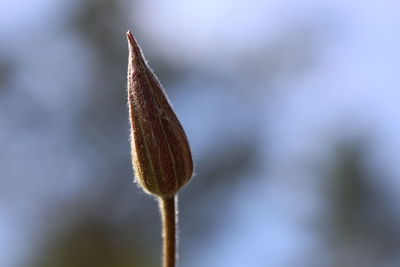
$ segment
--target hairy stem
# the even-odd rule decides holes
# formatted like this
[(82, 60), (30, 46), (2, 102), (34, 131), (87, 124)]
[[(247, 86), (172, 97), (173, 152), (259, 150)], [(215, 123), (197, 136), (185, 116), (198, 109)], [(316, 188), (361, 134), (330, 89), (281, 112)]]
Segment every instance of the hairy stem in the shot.
[(159, 202), (160, 200), (160, 210), (162, 219), (162, 223), (163, 251), (163, 267), (175, 267), (176, 265), (177, 246), (176, 235), (177, 222), (176, 218), (177, 214), (176, 207), (176, 201), (177, 201), (175, 196), (166, 198), (160, 197)]

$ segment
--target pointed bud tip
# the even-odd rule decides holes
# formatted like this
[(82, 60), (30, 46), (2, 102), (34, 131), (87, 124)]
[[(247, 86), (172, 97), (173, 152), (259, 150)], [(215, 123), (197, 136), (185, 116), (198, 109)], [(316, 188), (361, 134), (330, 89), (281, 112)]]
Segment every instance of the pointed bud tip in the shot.
[(129, 29), (126, 34), (128, 40), (131, 44), (134, 43), (135, 43), (133, 34), (132, 33)]

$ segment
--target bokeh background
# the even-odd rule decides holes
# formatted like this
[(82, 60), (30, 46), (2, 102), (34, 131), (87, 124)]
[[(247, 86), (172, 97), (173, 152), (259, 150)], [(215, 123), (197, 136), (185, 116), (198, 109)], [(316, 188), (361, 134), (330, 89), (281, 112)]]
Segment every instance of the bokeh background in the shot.
[(170, 1), (142, 0), (0, 0), (0, 267), (160, 267), (160, 221), (156, 202), (134, 185), (130, 159), (128, 114), (126, 103), (127, 30), (132, 29), (152, 67), (162, 82), (191, 142), (196, 166), (196, 174), (189, 185), (180, 193), (180, 267), (353, 267), (400, 267), (400, 90), (400, 28), (400, 1), (237, 0)]

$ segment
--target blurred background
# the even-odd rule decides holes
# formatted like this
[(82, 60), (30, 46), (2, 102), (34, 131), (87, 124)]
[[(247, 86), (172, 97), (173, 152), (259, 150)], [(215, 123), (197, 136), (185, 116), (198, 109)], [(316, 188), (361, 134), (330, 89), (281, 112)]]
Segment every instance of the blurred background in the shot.
[(153, 69), (163, 84), (191, 142), (196, 166), (196, 174), (189, 185), (180, 193), (180, 267), (339, 267), (400, 266), (400, 90), (400, 34), (400, 2), (393, 0), (372, 1), (262, 0), (217, 1), (95, 0), (0, 0), (0, 267), (160, 267), (161, 244), (158, 204), (134, 185), (130, 154), (126, 86), (127, 46), (124, 32), (132, 29)]

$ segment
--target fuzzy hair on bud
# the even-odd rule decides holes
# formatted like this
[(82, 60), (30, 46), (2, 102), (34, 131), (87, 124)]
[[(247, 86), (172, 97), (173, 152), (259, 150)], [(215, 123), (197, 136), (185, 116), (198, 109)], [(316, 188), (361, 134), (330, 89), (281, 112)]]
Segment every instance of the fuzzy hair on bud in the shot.
[(128, 71), (127, 77), (128, 97), (129, 114), (131, 126), (131, 136), (132, 158), (137, 183), (147, 192), (162, 197), (170, 197), (174, 195), (189, 181), (192, 176), (193, 170), (193, 164), (191, 151), (189, 143), (183, 128), (171, 106), (164, 90), (156, 77), (149, 67), (137, 42), (132, 33), (128, 30), (127, 35), (129, 48)]

